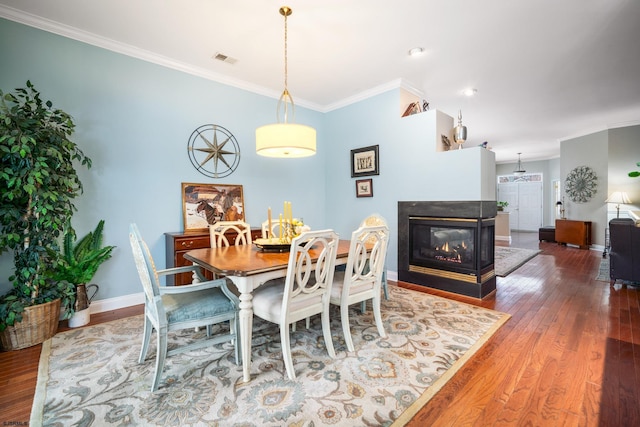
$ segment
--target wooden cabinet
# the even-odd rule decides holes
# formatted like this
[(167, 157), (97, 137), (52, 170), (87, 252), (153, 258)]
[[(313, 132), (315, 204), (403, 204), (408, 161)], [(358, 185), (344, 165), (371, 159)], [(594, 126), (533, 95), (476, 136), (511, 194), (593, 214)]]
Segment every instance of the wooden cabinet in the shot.
[[(184, 254), (190, 250), (210, 247), (210, 236), (208, 230), (197, 232), (169, 232), (165, 233), (166, 243), (166, 267), (169, 268), (190, 265), (192, 264), (184, 259)], [(181, 273), (173, 276), (167, 276), (167, 285), (183, 285), (192, 283), (192, 273)], [(261, 228), (251, 228), (252, 239), (261, 238)], [(231, 232), (227, 237), (231, 243), (235, 239), (235, 233)], [(205, 277), (209, 279), (213, 278), (212, 272), (204, 271)]]
[(555, 239), (558, 244), (573, 244), (578, 246), (582, 249), (589, 249), (591, 242), (591, 221), (581, 221), (562, 219), (557, 219), (556, 222), (555, 235)]

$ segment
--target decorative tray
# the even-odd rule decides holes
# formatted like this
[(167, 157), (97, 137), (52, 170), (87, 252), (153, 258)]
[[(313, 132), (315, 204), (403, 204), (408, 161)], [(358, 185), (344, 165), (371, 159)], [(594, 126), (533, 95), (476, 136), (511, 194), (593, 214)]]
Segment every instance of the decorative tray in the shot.
[(261, 250), (267, 252), (290, 252), (290, 243), (281, 243), (279, 239), (275, 238), (271, 239), (258, 238), (252, 242)]

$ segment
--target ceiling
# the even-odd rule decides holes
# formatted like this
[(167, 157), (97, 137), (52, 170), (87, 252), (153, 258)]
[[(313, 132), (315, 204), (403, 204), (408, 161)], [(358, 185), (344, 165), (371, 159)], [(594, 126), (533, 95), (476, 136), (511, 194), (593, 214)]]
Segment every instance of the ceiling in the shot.
[[(277, 10), (285, 4), (294, 10), (288, 21), (288, 87), (297, 105), (326, 112), (400, 85), (412, 88), (434, 108), (456, 117), (460, 109), (469, 135), (466, 147), (488, 142), (500, 163), (517, 161), (519, 151), (523, 162), (559, 157), (560, 140), (606, 129), (640, 123), (640, 2), (635, 0), (483, 0), (406, 0), (393, 2), (388, 0), (223, 0), (0, 0), (0, 16), (82, 41), (277, 98), (284, 88), (284, 20)], [(420, 46), (426, 50), (420, 57), (409, 57), (408, 50)], [(211, 58), (220, 52), (236, 61), (232, 64)], [(477, 88), (477, 94), (469, 99), (461, 93), (466, 87)]]

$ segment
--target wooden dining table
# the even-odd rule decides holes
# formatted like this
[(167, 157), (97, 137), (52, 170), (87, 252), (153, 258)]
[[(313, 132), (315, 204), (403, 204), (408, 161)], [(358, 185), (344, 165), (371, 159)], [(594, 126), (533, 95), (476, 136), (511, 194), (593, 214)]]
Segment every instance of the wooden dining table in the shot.
[[(239, 328), (244, 382), (250, 381), (252, 333), (253, 315), (252, 291), (269, 280), (286, 276), (289, 257), (289, 252), (275, 252), (262, 250), (253, 245), (237, 245), (224, 247), (196, 249), (186, 252), (183, 258), (219, 276), (226, 276), (234, 283), (240, 293)], [(336, 265), (342, 265), (347, 263), (350, 241), (340, 239), (337, 250)], [(320, 251), (315, 251), (311, 248), (310, 253), (314, 261), (319, 255)]]

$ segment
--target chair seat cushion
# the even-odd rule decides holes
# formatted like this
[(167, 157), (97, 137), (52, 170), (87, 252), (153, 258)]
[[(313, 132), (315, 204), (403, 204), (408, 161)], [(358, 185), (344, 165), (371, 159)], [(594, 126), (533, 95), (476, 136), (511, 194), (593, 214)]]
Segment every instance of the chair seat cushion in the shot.
[(236, 308), (229, 298), (218, 288), (214, 288), (180, 294), (168, 294), (162, 295), (163, 304), (165, 309), (168, 321), (170, 324), (217, 316), (222, 314), (235, 312)]
[[(334, 279), (333, 284), (331, 290), (331, 301), (338, 301), (341, 299), (343, 287), (345, 272), (343, 271), (336, 271), (334, 274)], [(373, 282), (365, 282), (360, 284), (352, 283), (350, 290), (350, 294), (353, 295), (369, 290), (373, 288)]]
[[(253, 292), (253, 304), (254, 314), (264, 319), (275, 323), (279, 323), (282, 310), (282, 305), (284, 293), (285, 279), (281, 278), (268, 281)], [(293, 300), (291, 307), (289, 309), (290, 314), (302, 309), (304, 309), (315, 303), (321, 303), (322, 299), (321, 295), (315, 294), (301, 300), (299, 297)], [(294, 319), (305, 317), (301, 316), (293, 316)]]

